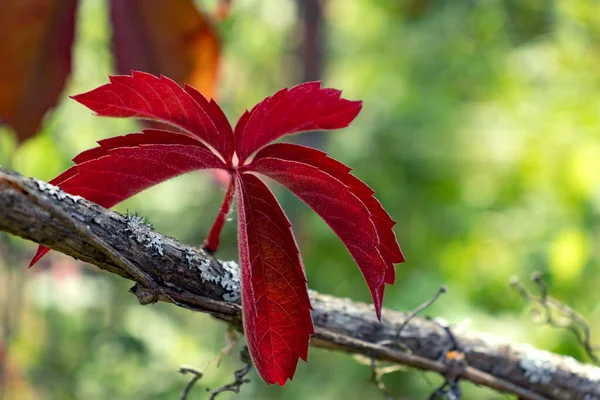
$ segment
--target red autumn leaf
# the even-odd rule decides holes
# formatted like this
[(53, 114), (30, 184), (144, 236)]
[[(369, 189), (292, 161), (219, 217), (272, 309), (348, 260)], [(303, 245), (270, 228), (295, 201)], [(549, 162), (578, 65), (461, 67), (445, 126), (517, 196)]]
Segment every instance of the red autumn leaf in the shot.
[(32, 136), (39, 130), (41, 121), (48, 109), (55, 106), (71, 69), (71, 48), (73, 41), (77, 0), (2, 0), (0, 4), (0, 53), (2, 57), (0, 64), (0, 120), (9, 124), (15, 131), (17, 139), (21, 142)]
[(313, 130), (337, 129), (345, 127), (357, 116), (361, 108), (361, 102), (348, 100), (340, 98), (341, 91), (334, 89), (320, 89), (320, 82), (310, 82), (287, 89), (283, 89), (262, 101), (240, 118), (235, 128), (236, 146), (236, 152), (241, 164), (245, 161), (247, 157), (265, 145), (284, 135)]
[(126, 74), (133, 70), (142, 70), (157, 75), (162, 74), (170, 77), (175, 81), (181, 83), (185, 82), (197, 88), (208, 97), (213, 97), (220, 53), (220, 45), (218, 37), (207, 17), (200, 12), (192, 0), (110, 0), (110, 14), (113, 30), (113, 50), (115, 57), (117, 73)]
[[(203, 144), (195, 139), (178, 133), (156, 130), (145, 130), (145, 132), (106, 139), (99, 142), (99, 147), (85, 151), (74, 158), (75, 165), (54, 179), (50, 183), (60, 187), (68, 193), (81, 196), (104, 207), (109, 208), (148, 188), (171, 178), (193, 170), (213, 168), (226, 168), (225, 164)], [(41, 245), (30, 265), (35, 263), (50, 250)]]
[(198, 92), (189, 86), (184, 90), (172, 80), (164, 77), (158, 78), (147, 73), (133, 71), (132, 76), (119, 75), (110, 77), (111, 83), (102, 86), (89, 92), (72, 97), (101, 116), (147, 118), (174, 125), (197, 137), (217, 150), (218, 154), (223, 155), (223, 160), (231, 160), (233, 152), (233, 134), (230, 126), (220, 108), (213, 101), (209, 102)]
[(263, 148), (255, 155), (254, 160), (258, 160), (267, 157), (272, 157), (301, 162), (315, 167), (331, 175), (349, 187), (352, 191), (367, 207), (377, 230), (380, 242), (378, 248), (387, 265), (385, 280), (386, 284), (393, 284), (395, 280), (395, 269), (393, 264), (405, 262), (395, 235), (392, 229), (395, 223), (374, 196), (374, 191), (356, 177), (350, 174), (351, 169), (338, 161), (329, 157), (323, 152), (316, 149), (295, 144), (283, 143), (276, 143)]
[[(208, 168), (219, 169), (230, 175), (229, 187), (222, 206), (205, 243), (206, 250), (217, 251), (220, 232), (236, 192), (238, 196), (238, 227), (244, 327), (250, 353), (261, 377), (268, 383), (283, 384), (294, 375), (298, 358), (307, 359), (309, 339), (313, 331), (305, 274), (290, 224), (273, 195), (256, 174), (269, 176), (289, 189), (318, 213), (329, 225), (345, 244), (364, 276), (373, 297), (376, 313), (380, 319), (385, 284), (393, 284), (395, 277), (394, 264), (404, 261), (393, 230), (394, 222), (376, 199), (368, 186), (349, 173), (349, 168), (315, 149), (289, 144), (266, 144), (284, 135), (312, 129), (335, 129), (347, 126), (360, 111), (361, 103), (340, 98), (341, 91), (321, 88), (317, 81), (282, 90), (264, 100), (240, 118), (234, 133), (217, 103), (207, 101), (199, 92), (188, 86), (183, 89), (167, 78), (134, 71), (131, 76), (114, 76), (111, 83), (73, 98), (103, 116), (148, 118), (178, 126), (184, 133), (156, 130), (103, 140), (97, 148), (86, 151), (75, 158), (75, 165), (51, 182), (68, 192), (109, 207), (157, 183), (189, 171)], [(49, 250), (41, 246), (31, 265)], [(243, 163), (258, 150), (252, 161)]]
[(362, 201), (355, 195), (340, 181), (323, 171), (310, 165), (289, 160), (274, 158), (262, 158), (252, 162), (247, 168), (265, 175), (275, 180), (287, 188), (313, 209), (336, 232), (354, 258), (362, 272), (370, 289), (378, 315), (380, 311), (383, 299), (383, 293), (386, 264), (378, 249), (379, 241), (375, 226), (368, 209)]
[(238, 174), (236, 181), (238, 196), (238, 236), (244, 311), (244, 329), (249, 350), (258, 372), (265, 381), (282, 385), (295, 373), (298, 356), (306, 361), (308, 356), (309, 336), (314, 333), (310, 313), (311, 309), (303, 266), (290, 224), (272, 193), (261, 180), (250, 174)]

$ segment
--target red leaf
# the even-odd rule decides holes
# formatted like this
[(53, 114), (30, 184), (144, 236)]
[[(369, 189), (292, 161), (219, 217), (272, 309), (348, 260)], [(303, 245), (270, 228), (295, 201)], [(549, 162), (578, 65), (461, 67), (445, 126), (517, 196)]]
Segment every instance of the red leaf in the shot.
[[(172, 124), (187, 132), (183, 134), (159, 130), (147, 130), (142, 134), (133, 134), (100, 141), (100, 147), (86, 151), (74, 159), (76, 165), (51, 181), (69, 193), (82, 196), (105, 207), (110, 207), (148, 187), (175, 176), (196, 169), (217, 168), (233, 177), (221, 208), (205, 244), (207, 250), (216, 251), (220, 234), (236, 190), (238, 194), (239, 241), (244, 327), (249, 349), (259, 374), (266, 382), (283, 384), (295, 374), (298, 358), (307, 359), (310, 336), (313, 332), (309, 299), (303, 265), (289, 222), (270, 190), (255, 174), (260, 173), (269, 176), (288, 188), (318, 213), (341, 239), (357, 263), (370, 289), (378, 318), (380, 318), (385, 285), (395, 280), (394, 264), (404, 260), (393, 231), (394, 222), (373, 195), (373, 190), (349, 173), (351, 169), (315, 149), (287, 144), (265, 145), (283, 135), (311, 129), (333, 129), (347, 126), (360, 111), (361, 103), (342, 99), (338, 90), (321, 89), (319, 83), (313, 82), (280, 91), (241, 116), (234, 133), (223, 112), (215, 102), (206, 100), (198, 91), (187, 85), (183, 89), (169, 79), (134, 71), (131, 76), (111, 76), (111, 83), (74, 98), (100, 114), (108, 116), (149, 118)], [(241, 166), (234, 164), (234, 147), (241, 163), (258, 150), (253, 160)], [(49, 250), (41, 246), (32, 264)]]
[(13, 127), (19, 141), (23, 141), (32, 136), (39, 130), (42, 118), (49, 109), (57, 104), (59, 97), (71, 68), (71, 50), (74, 34), (75, 15), (78, 2), (74, 0), (2, 0), (0, 4), (0, 53), (2, 57), (0, 64), (0, 118)]
[(320, 89), (320, 82), (310, 82), (298, 85), (289, 89), (284, 89), (258, 103), (250, 112), (246, 112), (240, 119), (235, 127), (236, 147), (236, 152), (241, 164), (253, 153), (263, 146), (284, 135), (297, 133), (303, 131), (337, 129), (348, 126), (358, 114), (362, 106), (362, 101), (350, 101), (340, 97), (341, 91), (334, 89)]
[[(188, 136), (167, 131), (147, 130), (142, 134), (138, 133), (102, 140), (99, 147), (86, 151), (74, 158), (75, 165), (49, 183), (60, 187), (67, 193), (81, 196), (104, 207), (109, 208), (148, 188), (171, 178), (193, 170), (212, 168), (226, 168), (225, 164), (220, 160), (202, 143)], [(36, 255), (30, 264), (31, 267), (50, 250), (40, 245)]]
[(367, 207), (346, 185), (331, 175), (309, 164), (269, 157), (256, 159), (246, 168), (263, 174), (275, 180), (287, 188), (314, 210), (330, 226), (343, 242), (357, 263), (366, 280), (372, 295), (378, 317), (380, 317), (385, 281), (386, 269), (386, 262), (378, 250), (379, 242), (377, 231)]
[(244, 329), (249, 350), (260, 376), (268, 383), (277, 383), (282, 385), (295, 374), (298, 357), (306, 361), (308, 356), (309, 336), (314, 333), (310, 312), (311, 308), (308, 295), (304, 270), (290, 224), (270, 190), (255, 176), (248, 174), (236, 174), (237, 190), (239, 194), (238, 209), (239, 220), (238, 235), (242, 283), (242, 294)]
[(131, 76), (123, 75), (110, 77), (110, 83), (88, 92), (72, 97), (74, 99), (102, 116), (147, 118), (174, 125), (199, 138), (219, 152), (229, 164), (233, 151), (233, 135), (229, 124), (224, 123), (224, 115), (216, 103), (206, 101), (200, 93), (188, 87), (184, 90), (172, 80), (163, 76), (159, 78), (143, 72), (133, 71)]
[(300, 162), (318, 168), (344, 183), (367, 207), (371, 215), (371, 219), (376, 228), (380, 243), (378, 248), (386, 263), (385, 282), (392, 285), (395, 281), (395, 269), (393, 264), (405, 261), (392, 228), (396, 224), (374, 196), (374, 191), (363, 182), (354, 176), (350, 174), (351, 169), (338, 161), (329, 157), (323, 152), (312, 148), (294, 144), (282, 143), (276, 143), (263, 148), (255, 155), (254, 160), (269, 157), (284, 159)]

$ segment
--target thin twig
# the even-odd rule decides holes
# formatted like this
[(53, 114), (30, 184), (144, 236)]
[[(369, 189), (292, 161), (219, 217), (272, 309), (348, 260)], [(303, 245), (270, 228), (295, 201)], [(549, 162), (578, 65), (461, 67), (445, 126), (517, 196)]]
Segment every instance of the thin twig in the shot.
[(448, 367), (444, 375), (444, 382), (430, 395), (429, 400), (439, 400), (443, 399), (454, 400), (458, 400), (462, 398), (462, 392), (459, 383), (460, 378), (468, 365), (465, 354), (459, 346), (448, 322), (440, 317), (433, 320), (441, 326), (449, 339), (450, 345), (448, 349), (441, 355), (441, 360)]
[(242, 368), (234, 372), (234, 376), (235, 380), (231, 383), (223, 386), (216, 389), (211, 392), (210, 400), (214, 400), (221, 393), (229, 391), (235, 393), (239, 393), (241, 386), (246, 383), (250, 382), (250, 379), (244, 377), (250, 372), (252, 367), (252, 363), (246, 346), (240, 353), (240, 359), (246, 364)]
[(437, 390), (433, 392), (429, 399), (430, 400), (440, 400), (444, 399), (451, 400), (457, 400), (462, 399), (462, 392), (458, 383), (458, 381), (452, 383), (445, 381)]
[[(407, 326), (409, 322), (421, 312), (429, 307), (438, 300), (441, 295), (448, 292), (447, 285), (442, 285), (432, 297), (428, 300), (413, 310), (406, 318), (400, 326), (398, 330), (397, 335), (399, 335), (402, 330)], [(398, 339), (398, 336), (395, 338)]]
[[(447, 365), (441, 361), (436, 361), (413, 354), (376, 344), (364, 341), (353, 337), (343, 335), (339, 335), (333, 332), (318, 328), (316, 328), (316, 335), (320, 338), (352, 350), (353, 352), (368, 355), (376, 354), (379, 359), (398, 363), (407, 366), (419, 369), (433, 371), (437, 372), (445, 376), (448, 370)], [(523, 400), (548, 400), (545, 396), (540, 395), (533, 391), (500, 378), (494, 376), (472, 367), (467, 366), (460, 373), (460, 378), (468, 380), (476, 384), (483, 385), (501, 392), (513, 393)]]
[[(600, 349), (591, 343), (591, 329), (584, 317), (572, 308), (549, 296), (549, 291), (547, 285), (540, 274), (536, 272), (532, 274), (531, 279), (535, 284), (539, 292), (539, 296), (534, 295), (527, 290), (520, 282), (516, 276), (511, 279), (511, 285), (523, 298), (539, 308), (534, 308), (531, 310), (532, 320), (537, 323), (570, 330), (586, 353), (595, 364), (600, 364), (600, 359), (595, 353)], [(554, 314), (554, 310), (563, 315), (557, 319)]]
[(186, 400), (192, 388), (198, 380), (202, 378), (203, 372), (192, 367), (186, 366), (181, 366), (178, 372), (183, 374), (189, 373), (194, 375), (192, 379), (188, 383), (185, 387), (179, 400)]
[(371, 357), (371, 363), (370, 365), (372, 374), (371, 375), (371, 381), (378, 389), (386, 400), (395, 400), (395, 398), (386, 386), (382, 379), (385, 374), (392, 373), (398, 371), (405, 370), (405, 368), (399, 365), (377, 366), (375, 357)]
[(383, 346), (394, 345), (401, 345), (399, 342), (401, 332), (403, 331), (410, 322), (412, 320), (421, 312), (435, 303), (442, 294), (447, 293), (448, 290), (446, 285), (442, 285), (436, 292), (433, 296), (410, 312), (406, 317), (398, 328), (395, 335), (394, 340), (386, 340), (378, 342), (378, 344)]
[[(240, 369), (235, 371), (234, 374), (235, 381), (229, 384), (220, 387), (214, 390), (210, 394), (210, 400), (214, 399), (221, 393), (229, 391), (239, 393), (241, 385), (250, 382), (250, 379), (244, 377), (250, 372), (252, 365), (251, 359), (246, 346), (240, 352), (240, 359), (246, 364)], [(179, 400), (186, 400), (192, 388), (198, 380), (202, 378), (203, 372), (192, 367), (186, 366), (181, 366), (179, 372), (183, 374), (188, 373), (195, 375), (187, 384)]]
[[(447, 293), (447, 289), (446, 285), (442, 285), (432, 297), (409, 313), (397, 330), (393, 341), (385, 340), (378, 343), (380, 345), (384, 346), (392, 344), (399, 345), (400, 334), (410, 321), (416, 317), (421, 312), (435, 303), (442, 294)], [(387, 388), (382, 380), (383, 375), (403, 369), (402, 367), (392, 369), (384, 367), (377, 367), (374, 354), (370, 358), (370, 365), (372, 373), (371, 376), (371, 380), (387, 400), (394, 400), (393, 396)], [(409, 349), (402, 348), (404, 350), (409, 351)]]
[(230, 355), (232, 350), (239, 341), (240, 340), (240, 336), (234, 329), (231, 325), (228, 325), (225, 335), (226, 344), (219, 352), (216, 358), (216, 366), (219, 367), (224, 356)]

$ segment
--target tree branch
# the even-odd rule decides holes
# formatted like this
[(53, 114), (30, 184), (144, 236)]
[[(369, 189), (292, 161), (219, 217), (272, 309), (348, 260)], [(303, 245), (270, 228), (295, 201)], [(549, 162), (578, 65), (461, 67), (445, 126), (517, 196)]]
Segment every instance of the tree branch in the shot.
[[(155, 232), (136, 216), (124, 216), (63, 192), (43, 182), (25, 178), (16, 173), (0, 168), (0, 230), (44, 245), (136, 282), (131, 290), (143, 305), (162, 300), (192, 310), (208, 313), (231, 324), (238, 330), (242, 330), (239, 284), (239, 270), (236, 263), (217, 260), (200, 250), (183, 245), (174, 239)], [(524, 399), (600, 399), (600, 368), (580, 363), (571, 358), (546, 352), (525, 344), (514, 344), (507, 340), (476, 332), (449, 328), (438, 321), (415, 316), (404, 324), (409, 314), (387, 309), (383, 311), (382, 323), (378, 322), (371, 305), (321, 294), (310, 291), (316, 335), (310, 343), (314, 346), (367, 356), (441, 374), (449, 381), (462, 379), (500, 391), (515, 394)]]

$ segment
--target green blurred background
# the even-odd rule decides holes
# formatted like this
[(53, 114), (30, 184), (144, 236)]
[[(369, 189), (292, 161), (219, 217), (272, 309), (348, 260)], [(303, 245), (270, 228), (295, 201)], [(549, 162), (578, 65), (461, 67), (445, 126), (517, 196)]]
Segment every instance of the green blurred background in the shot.
[[(379, 199), (397, 222), (396, 232), (408, 262), (398, 266), (398, 283), (387, 290), (385, 306), (408, 311), (424, 301), (443, 283), (450, 291), (425, 313), (456, 323), (590, 361), (568, 332), (532, 324), (522, 299), (508, 286), (513, 274), (526, 280), (533, 271), (541, 271), (555, 297), (579, 310), (590, 322), (595, 342), (600, 342), (600, 91), (600, 2), (596, 0), (378, 0), (324, 0), (322, 74), (324, 85), (343, 89), (346, 98), (364, 100), (364, 108), (352, 127), (309, 139), (354, 169), (355, 174), (376, 190)], [(208, 316), (163, 304), (142, 307), (127, 291), (131, 283), (54, 252), (32, 270), (25, 269), (37, 246), (0, 233), (0, 351), (6, 352), (4, 399), (177, 399), (189, 378), (176, 373), (181, 364), (193, 365), (206, 373), (188, 398), (207, 398), (206, 390), (231, 382), (233, 371), (241, 366), (235, 351), (217, 367), (217, 355), (225, 342), (226, 326)], [(139, 130), (136, 122), (95, 117), (84, 107), (65, 97), (101, 86), (112, 72), (106, 4), (101, 0), (83, 0), (79, 11), (73, 73), (57, 110), (47, 119), (42, 132), (17, 149), (12, 130), (0, 127), (0, 163), (28, 176), (49, 180), (69, 166), (71, 158), (100, 139)], [(229, 18), (218, 27), (225, 47), (217, 97), (231, 120), (272, 92), (303, 80), (299, 35), (299, 6), (295, 0), (235, 0)], [(118, 206), (117, 211), (134, 210), (149, 218), (157, 229), (190, 245), (202, 244), (225, 192), (210, 174), (194, 173), (166, 182)], [(264, 385), (254, 371), (239, 395), (223, 394), (220, 399), (346, 399), (383, 398), (370, 380), (370, 370), (350, 356), (311, 348), (308, 364), (301, 362), (294, 380), (283, 388)], [(293, 197), (274, 187), (293, 223), (307, 270), (310, 289), (369, 302), (367, 286), (342, 244), (320, 219)], [(389, 391), (403, 398), (424, 399), (442, 382), (438, 375), (407, 370), (385, 376)], [(224, 229), (220, 259), (236, 259), (236, 226), (232, 221)], [(508, 397), (464, 383), (465, 398), (496, 399)]]

